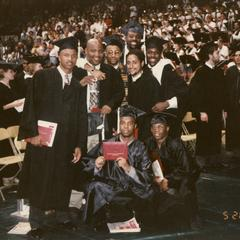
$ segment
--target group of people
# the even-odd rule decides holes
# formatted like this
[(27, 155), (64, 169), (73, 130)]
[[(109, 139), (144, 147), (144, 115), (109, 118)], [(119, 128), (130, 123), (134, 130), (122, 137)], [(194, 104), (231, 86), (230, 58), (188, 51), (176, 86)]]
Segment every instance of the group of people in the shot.
[[(135, 216), (138, 221), (147, 224), (146, 211), (155, 222), (163, 224), (176, 215), (185, 223), (194, 229), (199, 222), (196, 184), (200, 172), (210, 165), (220, 166), (221, 141), (223, 120), (226, 120), (226, 149), (233, 154), (240, 150), (240, 128), (238, 122), (240, 114), (240, 91), (239, 87), (240, 51), (239, 45), (235, 44), (232, 53), (233, 58), (228, 65), (228, 69), (221, 69), (219, 45), (212, 41), (200, 46), (199, 53), (195, 52), (191, 56), (201, 61), (188, 85), (178, 71), (176, 57), (180, 58), (177, 52), (169, 55), (168, 45), (170, 41), (161, 34), (143, 38), (143, 28), (136, 18), (137, 10), (132, 8), (132, 17), (124, 27), (125, 41), (116, 34), (103, 38), (96, 35), (87, 40), (83, 49), (79, 48), (79, 38), (67, 35), (51, 43), (56, 52), (54, 63), (43, 68), (42, 57), (23, 57), (22, 72), (15, 75), (15, 63), (0, 62), (0, 127), (6, 128), (12, 125), (20, 125), (19, 138), (28, 142), (20, 178), (18, 197), (29, 199), (30, 210), (29, 221), (32, 228), (28, 235), (34, 238), (41, 238), (46, 228), (45, 224), (49, 214), (54, 215), (57, 227), (75, 231), (77, 227), (71, 220), (68, 207), (72, 188), (76, 188), (84, 192), (86, 201), (83, 211), (83, 220), (97, 229), (102, 229), (109, 222), (116, 222), (128, 220)], [(197, 121), (196, 161), (180, 139), (182, 131), (182, 120), (188, 110), (192, 112)], [(103, 157), (102, 143), (106, 141), (126, 143), (129, 156), (116, 158), (113, 162)], [(41, 138), (38, 128), (39, 120), (58, 124), (52, 148)], [(158, 176), (152, 167), (157, 160), (164, 177)], [(92, 148), (91, 142), (94, 136), (99, 143)], [(182, 41), (183, 36), (176, 36), (178, 43)], [(165, 24), (165, 28), (172, 32), (169, 25)], [(20, 106), (24, 107), (23, 111), (19, 110)]]

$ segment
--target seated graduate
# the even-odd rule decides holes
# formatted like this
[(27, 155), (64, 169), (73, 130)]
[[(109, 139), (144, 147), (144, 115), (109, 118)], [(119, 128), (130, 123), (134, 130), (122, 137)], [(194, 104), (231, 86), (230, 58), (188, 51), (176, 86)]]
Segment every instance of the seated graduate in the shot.
[[(198, 207), (196, 187), (196, 182), (199, 176), (199, 169), (188, 152), (180, 138), (172, 138), (168, 136), (171, 120), (175, 116), (171, 114), (162, 112), (154, 116), (151, 121), (151, 128), (152, 136), (145, 141), (149, 156), (152, 161), (158, 160), (162, 170), (164, 178), (155, 177), (155, 182), (159, 187), (161, 192), (164, 192), (176, 197), (177, 201), (182, 202), (184, 214), (183, 216), (190, 225), (191, 228), (198, 228), (200, 225), (198, 214)], [(160, 207), (165, 211), (166, 205), (161, 201)]]
[(120, 116), (120, 133), (107, 141), (127, 143), (128, 155), (127, 159), (123, 157), (119, 157), (115, 160), (104, 159), (102, 149), (102, 144), (97, 145), (93, 150), (88, 153), (88, 158), (85, 162), (83, 173), (90, 175), (90, 180), (86, 188), (86, 207), (84, 211), (84, 221), (93, 224), (96, 228), (98, 224), (104, 225), (108, 222), (116, 222), (130, 220), (133, 216), (133, 209), (137, 208), (138, 204), (145, 202), (145, 200), (151, 198), (153, 192), (151, 184), (152, 180), (151, 169), (151, 162), (149, 158), (144, 144), (134, 138), (134, 134), (136, 114), (129, 105), (128, 107), (121, 107)]

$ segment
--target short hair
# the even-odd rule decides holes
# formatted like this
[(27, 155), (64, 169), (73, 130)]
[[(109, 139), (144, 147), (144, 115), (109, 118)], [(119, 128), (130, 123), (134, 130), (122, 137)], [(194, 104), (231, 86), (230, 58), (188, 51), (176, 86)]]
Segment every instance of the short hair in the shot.
[(141, 63), (142, 61), (145, 62), (145, 56), (143, 52), (139, 49), (131, 49), (127, 55), (126, 57), (127, 59), (129, 55), (133, 55), (137, 56), (137, 57), (140, 61)]
[(206, 61), (209, 60), (209, 54), (214, 54), (212, 53), (218, 49), (218, 45), (217, 44), (213, 42), (208, 42), (210, 43), (206, 43), (202, 48), (200, 51), (199, 56), (200, 54), (200, 58), (202, 61)]

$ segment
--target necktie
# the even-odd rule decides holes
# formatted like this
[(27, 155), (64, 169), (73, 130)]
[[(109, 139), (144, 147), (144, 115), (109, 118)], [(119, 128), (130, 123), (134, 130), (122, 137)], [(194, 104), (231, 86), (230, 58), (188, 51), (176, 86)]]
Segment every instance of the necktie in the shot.
[(66, 89), (70, 84), (70, 80), (68, 74), (65, 75), (64, 84), (64, 89)]

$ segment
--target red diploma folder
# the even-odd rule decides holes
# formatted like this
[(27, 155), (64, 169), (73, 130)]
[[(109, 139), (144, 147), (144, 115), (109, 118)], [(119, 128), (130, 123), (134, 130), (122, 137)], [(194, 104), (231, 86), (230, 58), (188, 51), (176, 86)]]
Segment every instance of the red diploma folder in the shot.
[(44, 142), (48, 147), (52, 147), (54, 140), (56, 132), (57, 127), (57, 123), (50, 122), (46, 121), (39, 120), (38, 123), (38, 131), (42, 142)]
[(103, 155), (106, 160), (115, 160), (120, 157), (122, 157), (126, 159), (128, 158), (128, 147), (126, 143), (120, 142), (103, 142)]

